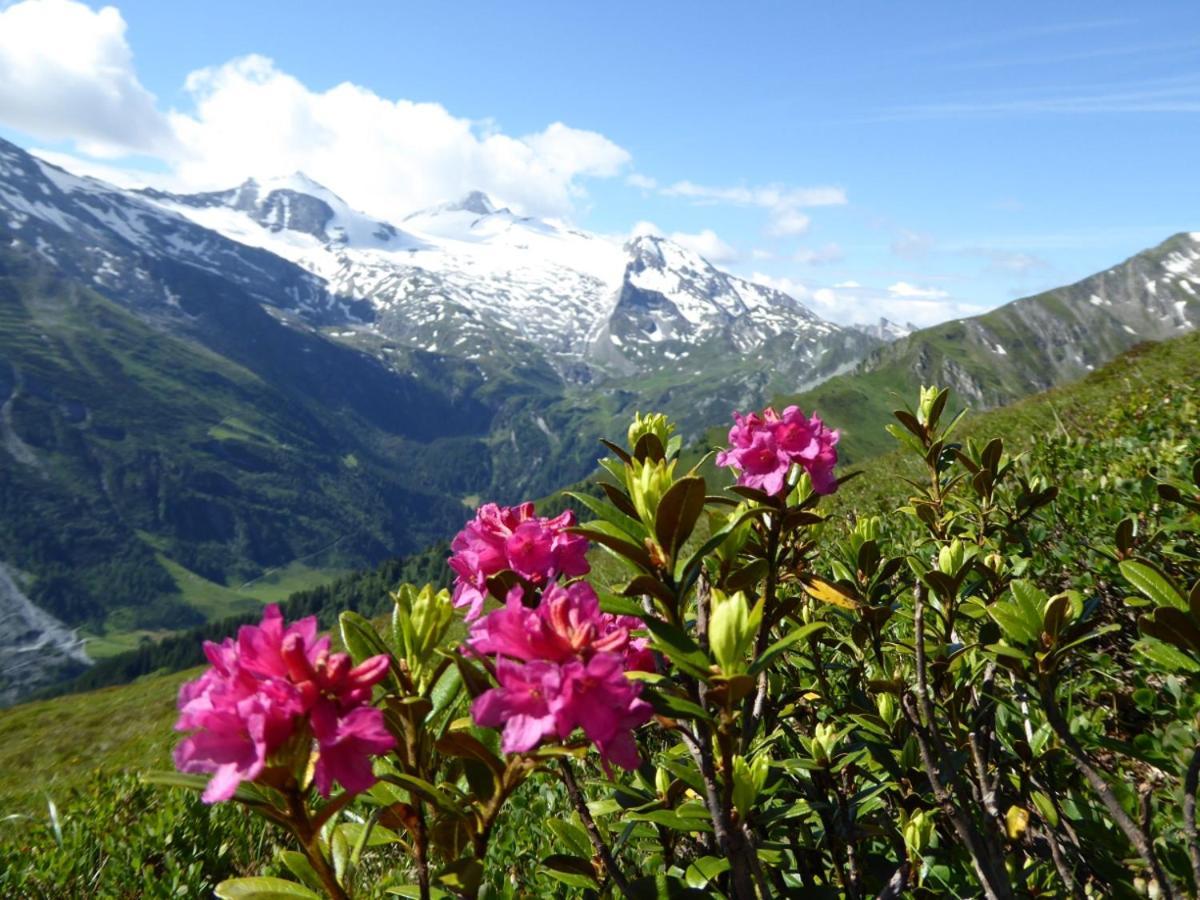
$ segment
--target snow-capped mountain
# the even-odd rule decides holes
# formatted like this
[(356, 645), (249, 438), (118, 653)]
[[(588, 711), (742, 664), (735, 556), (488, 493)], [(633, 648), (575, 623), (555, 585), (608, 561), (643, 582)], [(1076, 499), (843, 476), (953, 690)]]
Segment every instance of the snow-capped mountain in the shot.
[(910, 322), (902, 325), (892, 321), (885, 317), (881, 317), (876, 324), (856, 323), (851, 327), (869, 336), (888, 343), (908, 336), (919, 328)]
[(562, 374), (586, 379), (661, 369), (701, 351), (753, 355), (781, 337), (800, 340), (800, 369), (821, 368), (827, 343), (837, 344), (841, 363), (847, 342), (861, 355), (870, 341), (819, 318), (790, 296), (722, 272), (694, 253), (661, 237), (638, 237), (625, 244), (551, 220), (519, 216), (475, 190), (460, 200), (410, 214), (397, 226), (359, 214), (329, 190), (298, 174), (285, 179), (248, 182), (226, 191), (187, 195), (144, 192), (155, 204), (233, 239), (278, 254), (322, 279), (332, 294), (369, 303), (373, 314), (340, 333), (347, 339), (381, 338), (424, 350), (475, 359), (528, 351), (544, 357)]

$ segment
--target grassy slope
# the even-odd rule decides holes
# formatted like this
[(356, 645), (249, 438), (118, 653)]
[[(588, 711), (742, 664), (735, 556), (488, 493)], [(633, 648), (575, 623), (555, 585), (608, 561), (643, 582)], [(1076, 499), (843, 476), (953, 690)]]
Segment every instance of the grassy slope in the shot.
[[(64, 697), (0, 711), (0, 812), (43, 805), (43, 796), (85, 784), (95, 770), (139, 770), (169, 767), (169, 749), (174, 741), (170, 728), (174, 713), (174, 697), (179, 683), (197, 671), (152, 677), (131, 685)], [(1029, 447), (1040, 435), (1060, 427), (1074, 433), (1090, 420), (1090, 427), (1103, 427), (1106, 413), (1127, 406), (1129, 397), (1150, 387), (1154, 392), (1169, 393), (1174, 384), (1200, 382), (1200, 333), (1165, 343), (1136, 348), (1080, 382), (1041, 394), (1005, 408), (973, 416), (964, 426), (964, 435), (1003, 435), (1011, 448)], [(871, 476), (895, 473), (900, 464), (898, 456), (887, 454), (866, 464), (867, 474), (851, 483), (834, 499), (835, 509), (866, 511), (894, 506), (902, 499), (903, 485), (892, 478)]]

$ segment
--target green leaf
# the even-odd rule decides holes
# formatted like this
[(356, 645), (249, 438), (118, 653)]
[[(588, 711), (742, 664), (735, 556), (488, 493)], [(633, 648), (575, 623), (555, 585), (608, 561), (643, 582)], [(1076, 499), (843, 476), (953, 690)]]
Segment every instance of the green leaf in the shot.
[(297, 851), (284, 850), (279, 853), (280, 859), (291, 873), (307, 886), (318, 893), (323, 892), (324, 888), (318, 875), (305, 855)]
[(655, 713), (677, 719), (698, 719), (706, 721), (710, 721), (712, 717), (701, 707), (696, 704), (669, 691), (651, 690), (644, 690), (642, 697), (651, 705)]
[(1146, 657), (1168, 671), (1175, 672), (1186, 672), (1192, 674), (1200, 672), (1200, 663), (1172, 645), (1153, 639), (1147, 639), (1135, 643), (1135, 649), (1139, 651)]
[(706, 681), (711, 675), (709, 658), (687, 633), (677, 627), (657, 618), (645, 617), (644, 622), (653, 639), (654, 645), (678, 666), (694, 676)]
[[(390, 894), (418, 900), (422, 897), (419, 885), (395, 885), (385, 888), (385, 891)], [(453, 895), (442, 889), (431, 885), (429, 889), (429, 895), (432, 900), (453, 900)]]
[(590, 860), (577, 856), (562, 854), (554, 854), (543, 859), (541, 864), (546, 870), (548, 875), (570, 886), (586, 889), (595, 889), (599, 887), (595, 877), (595, 872)]
[(426, 717), (426, 722), (431, 724), (436, 722), (443, 714), (453, 709), (464, 686), (462, 674), (459, 668), (454, 665), (448, 665), (430, 691), (429, 696), (432, 706)]
[(215, 896), (224, 900), (296, 900), (296, 898), (309, 898), (309, 900), (321, 900), (320, 895), (301, 884), (283, 879), (270, 877), (231, 878), (218, 884), (215, 890)]
[(466, 857), (454, 861), (444, 866), (434, 879), (438, 884), (443, 885), (459, 894), (469, 896), (476, 896), (478, 892), (483, 873), (483, 868), (479, 860), (472, 857)]
[(655, 521), (655, 533), (659, 544), (672, 559), (692, 533), (705, 504), (706, 484), (702, 477), (690, 476), (681, 479), (671, 486), (663, 496), (658, 508)]
[(612, 504), (582, 493), (568, 491), (564, 494), (580, 503), (601, 520), (610, 523), (631, 537), (643, 538), (648, 535), (645, 526), (638, 520)]
[(709, 856), (702, 856), (695, 860), (688, 868), (685, 873), (685, 880), (690, 888), (703, 888), (712, 880), (729, 869), (730, 865), (728, 859)]
[(396, 662), (391, 652), (372, 624), (359, 614), (346, 610), (339, 617), (339, 626), (343, 641), (356, 665), (368, 658), (378, 655), (386, 655), (389, 660), (389, 673), (391, 681), (398, 688), (399, 682), (396, 676)]
[(1141, 592), (1159, 606), (1173, 607), (1184, 612), (1190, 611), (1188, 603), (1162, 572), (1152, 564), (1144, 560), (1124, 560), (1119, 565), (1122, 575)]
[(647, 550), (643, 547), (633, 542), (634, 538), (622, 529), (602, 520), (596, 520), (581, 526), (568, 529), (569, 532), (583, 536), (605, 548), (617, 556), (648, 572), (653, 572), (655, 568)]
[[(206, 775), (164, 771), (144, 773), (142, 780), (147, 783), (182, 788), (200, 793), (207, 787), (210, 776)], [(255, 806), (271, 806), (270, 795), (255, 785), (244, 782), (236, 789), (233, 799), (244, 804)]]
[(769, 646), (757, 660), (751, 665), (748, 674), (755, 676), (768, 667), (775, 658), (799, 642), (807, 639), (813, 635), (828, 627), (828, 623), (821, 621), (807, 624), (795, 629)]
[(563, 844), (575, 854), (582, 856), (588, 856), (592, 851), (589, 838), (585, 830), (579, 826), (561, 819), (553, 818), (547, 821), (548, 827)]
[(351, 850), (350, 843), (341, 827), (334, 827), (330, 840), (330, 849), (336, 878), (339, 884), (344, 884), (346, 879)]

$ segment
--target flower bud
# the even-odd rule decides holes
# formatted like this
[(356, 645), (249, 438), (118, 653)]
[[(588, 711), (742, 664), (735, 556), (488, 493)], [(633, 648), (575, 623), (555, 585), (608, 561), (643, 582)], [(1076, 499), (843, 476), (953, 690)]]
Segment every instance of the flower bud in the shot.
[(733, 797), (734, 805), (743, 820), (748, 817), (758, 796), (764, 787), (769, 770), (770, 760), (765, 754), (761, 754), (748, 763), (743, 756), (735, 756), (733, 762), (733, 776), (734, 784)]
[(628, 429), (627, 435), (628, 445), (631, 449), (635, 448), (642, 437), (647, 434), (654, 434), (665, 450), (670, 437), (675, 430), (675, 426), (665, 415), (658, 413), (651, 413), (643, 417), (640, 413), (635, 413), (635, 417)]
[(642, 522), (653, 535), (658, 507), (664, 495), (674, 482), (675, 461), (664, 461), (634, 460), (630, 468), (629, 477), (629, 486), (632, 500)]
[(920, 390), (920, 397), (918, 409), (918, 421), (922, 424), (928, 424), (930, 415), (934, 404), (940, 394), (940, 390), (935, 386), (928, 387), (922, 386)]
[(891, 693), (883, 692), (876, 695), (875, 701), (878, 713), (881, 719), (890, 727), (894, 726), (897, 718), (898, 709), (895, 697)]
[(724, 674), (731, 675), (745, 671), (748, 666), (746, 657), (760, 625), (762, 613), (761, 601), (751, 609), (743, 592), (737, 592), (729, 597), (715, 588), (712, 592), (712, 606), (709, 623), (709, 644), (714, 657)]
[(938, 568), (944, 575), (955, 576), (962, 567), (965, 560), (965, 547), (961, 540), (955, 539), (950, 543), (941, 547), (938, 559)]

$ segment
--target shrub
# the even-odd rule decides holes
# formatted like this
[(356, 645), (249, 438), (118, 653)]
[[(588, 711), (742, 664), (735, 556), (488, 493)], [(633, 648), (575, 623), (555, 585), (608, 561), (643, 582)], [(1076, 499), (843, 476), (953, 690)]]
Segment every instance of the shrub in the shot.
[[(1012, 455), (1003, 439), (960, 439), (960, 416), (946, 422), (947, 391), (927, 388), (889, 429), (911, 458), (906, 503), (880, 516), (840, 516), (827, 498), (854, 476), (835, 474), (837, 433), (794, 409), (738, 417), (719, 462), (734, 467), (737, 482), (714, 492), (700, 464), (684, 471), (678, 438), (663, 417), (637, 418), (624, 446), (609, 442), (599, 491), (571, 495), (592, 519), (538, 518), (530, 508), (486, 508), (454, 544), (455, 593), (402, 585), (383, 624), (346, 611), (338, 624), (348, 658), (313, 636), (314, 622), (249, 628), (207, 653), (215, 668), (181, 694), (182, 726), (195, 731), (179, 761), (196, 774), (159, 776), (171, 783), (228, 795), (292, 835), (278, 862), (284, 878), (230, 879), (216, 888), (219, 896), (519, 896), (561, 890), (637, 897), (694, 894), (744, 898), (813, 894), (852, 897), (931, 893), (1002, 898), (1020, 895), (1183, 896), (1200, 886), (1195, 800), (1200, 773), (1200, 540), (1200, 468), (1193, 435), (1130, 411), (1122, 434), (1093, 440), (1043, 435), (1034, 453)], [(580, 538), (604, 549), (608, 562), (589, 571), (577, 551)], [(1184, 411), (1172, 421), (1195, 424), (1195, 395), (1183, 389), (1172, 401)], [(455, 600), (471, 620), (464, 641)]]

